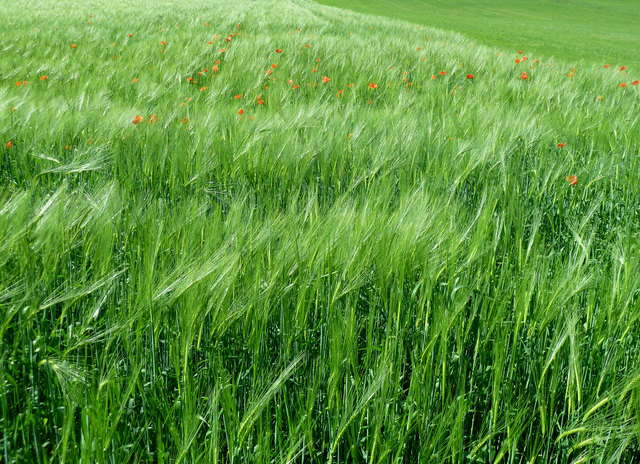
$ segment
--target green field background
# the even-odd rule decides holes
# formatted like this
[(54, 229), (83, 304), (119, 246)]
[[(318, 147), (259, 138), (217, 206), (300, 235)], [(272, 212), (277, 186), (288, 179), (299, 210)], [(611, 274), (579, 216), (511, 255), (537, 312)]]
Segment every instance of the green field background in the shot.
[(340, 7), (363, 13), (381, 15), (461, 33), (479, 43), (503, 49), (521, 49), (530, 54), (535, 53), (572, 61), (583, 61), (587, 63), (635, 66), (640, 65), (640, 0), (623, 0), (601, 1), (588, 0), (490, 1), (458, 0), (454, 1), (438, 0), (318, 0), (318, 3)]

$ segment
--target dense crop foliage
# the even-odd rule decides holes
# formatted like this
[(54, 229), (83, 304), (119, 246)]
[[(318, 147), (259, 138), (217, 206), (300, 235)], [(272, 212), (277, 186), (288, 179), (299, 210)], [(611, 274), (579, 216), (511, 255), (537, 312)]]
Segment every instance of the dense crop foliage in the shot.
[(93, 3), (57, 0), (44, 9), (31, 3), (1, 3), (0, 43), (0, 462), (632, 462), (639, 455), (640, 361), (640, 84), (640, 69), (582, 68), (522, 52), (479, 47), (457, 35), (322, 7), (304, 0)]

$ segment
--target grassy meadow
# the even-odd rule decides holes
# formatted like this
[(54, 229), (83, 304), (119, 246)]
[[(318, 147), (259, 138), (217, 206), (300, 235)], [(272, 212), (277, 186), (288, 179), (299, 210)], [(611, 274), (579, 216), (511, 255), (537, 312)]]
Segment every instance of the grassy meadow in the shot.
[(539, 55), (526, 47), (495, 49), (453, 32), (321, 6), (308, 0), (140, 1), (107, 2), (56, 0), (46, 5), (20, 0), (0, 5), (0, 463), (634, 463), (640, 455), (640, 66), (612, 61), (609, 68)]
[(568, 60), (575, 63), (584, 62), (595, 65), (608, 63), (612, 66), (631, 65), (637, 70), (640, 65), (640, 0), (454, 0), (318, 0), (318, 3), (348, 8), (354, 11), (391, 17), (460, 33), (481, 44), (510, 49), (528, 49), (530, 53), (536, 53)]

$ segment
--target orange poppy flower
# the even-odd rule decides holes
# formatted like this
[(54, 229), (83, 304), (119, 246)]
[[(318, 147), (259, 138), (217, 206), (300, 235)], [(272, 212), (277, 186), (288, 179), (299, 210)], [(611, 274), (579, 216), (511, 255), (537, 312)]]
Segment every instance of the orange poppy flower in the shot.
[(236, 94), (234, 98), (237, 100), (241, 99), (242, 95), (240, 94)]
[(621, 83), (620, 82), (619, 87), (623, 88), (627, 86), (627, 83), (623, 83), (625, 82)]
[(11, 149), (13, 145), (11, 141), (10, 140), (6, 142), (6, 147), (7, 149)]
[(17, 86), (19, 86), (23, 83), (21, 81), (17, 81), (15, 84)]
[(627, 69), (626, 66), (621, 66), (619, 69), (619, 71), (623, 71)]
[(559, 143), (556, 145), (560, 148), (562, 148), (566, 146), (566, 143)]
[(521, 62), (522, 61), (518, 58), (519, 59), (515, 59), (515, 63), (517, 64)]
[(522, 50), (518, 50), (518, 53), (521, 54), (523, 53)]
[(528, 76), (526, 72), (523, 72), (520, 77), (523, 81), (524, 80), (528, 79)]
[(348, 88), (351, 88), (355, 85), (353, 83), (349, 83), (348, 86)]
[(566, 181), (572, 186), (574, 186), (578, 183), (578, 179), (577, 176), (573, 175), (571, 175), (566, 177)]
[(76, 44), (72, 44), (71, 47), (73, 49), (77, 48), (76, 47)]
[(271, 68), (274, 69), (277, 67), (277, 64), (275, 63), (271, 65)]
[(297, 85), (292, 86), (293, 91), (294, 90), (299, 88), (300, 86), (296, 84)]
[(189, 122), (188, 118), (184, 117), (186, 118), (181, 119), (180, 122), (184, 123), (182, 124), (187, 124)]
[(331, 81), (331, 79), (326, 76), (323, 76), (322, 79), (323, 83), (327, 83)]
[(134, 117), (132, 121), (133, 124), (137, 124), (141, 122), (143, 119), (143, 117), (139, 115), (138, 115)]
[(343, 93), (343, 89), (340, 89), (337, 94), (338, 97), (342, 95)]
[(204, 86), (200, 88), (200, 91), (203, 91), (207, 89), (207, 88), (208, 87)]
[(433, 75), (431, 79), (434, 80), (438, 79), (437, 78), (437, 75)]
[(43, 81), (47, 79), (49, 77), (46, 75), (44, 75), (40, 77), (40, 80)]
[(306, 44), (305, 46), (306, 48), (310, 48), (310, 44)]
[(282, 53), (282, 51), (283, 50), (279, 49), (274, 50), (277, 52), (275, 53)]
[(373, 82), (371, 82), (368, 87), (372, 89), (376, 89), (379, 87)]
[(473, 79), (474, 77), (474, 75), (473, 74), (469, 74), (465, 77), (467, 77), (467, 79)]
[(440, 74), (441, 75), (443, 76), (446, 75), (446, 71), (441, 71)]
[(133, 34), (129, 33), (131, 34), (128, 34), (128, 37), (133, 37)]
[(166, 41), (161, 41), (161, 45), (166, 45)]
[(263, 99), (259, 99), (258, 101), (257, 99), (257, 104), (262, 105), (264, 104), (264, 100)]
[(571, 72), (569, 74), (568, 72), (568, 77), (572, 77), (575, 75), (573, 74), (575, 73)]
[(640, 80), (634, 80), (632, 83), (633, 86), (638, 85), (640, 84)]
[(534, 63), (539, 63), (539, 59), (535, 59), (537, 60), (534, 60)]
[(605, 69), (610, 67), (610, 65), (609, 64), (605, 64), (604, 67)]
[(241, 108), (238, 112), (239, 115), (243, 115), (244, 114), (244, 110), (242, 109)]

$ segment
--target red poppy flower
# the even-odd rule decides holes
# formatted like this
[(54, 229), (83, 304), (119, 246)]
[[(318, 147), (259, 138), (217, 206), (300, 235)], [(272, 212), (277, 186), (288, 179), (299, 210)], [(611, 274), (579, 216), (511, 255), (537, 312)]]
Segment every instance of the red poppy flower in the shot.
[(609, 64), (605, 64), (604, 67), (605, 69), (610, 67), (610, 65)]
[(240, 94), (236, 94), (234, 98), (237, 100), (241, 99), (242, 95)]
[(640, 80), (636, 80), (632, 82), (632, 85), (638, 85), (640, 84)]
[(560, 148), (562, 148), (566, 146), (566, 143), (559, 143), (556, 145)]
[(187, 124), (189, 122), (188, 118), (184, 117), (186, 118), (181, 119), (180, 122), (184, 123), (182, 124)]
[(292, 86), (292, 90), (293, 88), (294, 90), (299, 88), (300, 86), (296, 84), (297, 85)]
[(279, 49), (274, 50), (277, 52), (275, 53), (282, 53), (282, 51), (283, 50)]
[(441, 70), (440, 75), (444, 76), (446, 73), (446, 71), (442, 71)]
[(623, 88), (627, 86), (627, 83), (623, 83), (625, 82), (621, 83), (620, 82), (619, 87)]
[(331, 81), (331, 79), (326, 76), (323, 76), (322, 79), (323, 83), (327, 83)]
[(515, 59), (515, 63), (517, 64), (521, 62), (522, 61), (518, 58), (519, 59)]
[(372, 89), (376, 89), (379, 87), (373, 82), (371, 82), (368, 87)]
[(277, 64), (275, 63), (271, 65), (271, 68), (274, 69), (277, 67)]
[(522, 50), (518, 50), (518, 53), (521, 54), (523, 53)]
[(473, 79), (474, 77), (474, 75), (473, 74), (469, 74), (465, 77), (468, 79)]
[(627, 69), (626, 66), (621, 66), (619, 69), (619, 71), (623, 71)]
[(238, 112), (239, 115), (243, 115), (244, 114), (244, 110), (242, 109), (241, 108)]
[(188, 80), (190, 82), (194, 81), (194, 78), (190, 77), (186, 80)]
[(204, 86), (200, 88), (200, 91), (203, 91), (207, 89), (207, 88), (208, 87)]
[(355, 85), (353, 83), (349, 83), (348, 86), (348, 88), (351, 88)]
[(257, 104), (262, 105), (264, 104), (264, 100), (263, 99), (259, 99), (258, 101), (257, 99)]
[(40, 77), (40, 80), (43, 81), (47, 79), (49, 77), (46, 75), (44, 75)]
[(76, 47), (76, 44), (72, 44), (71, 47), (73, 49), (77, 48)]
[(15, 84), (17, 86), (19, 86), (23, 83), (21, 81), (17, 81)]
[(7, 149), (11, 149), (13, 145), (11, 141), (10, 140), (6, 142), (6, 147)]
[(306, 44), (305, 46), (306, 48), (310, 48), (310, 44)]
[(577, 176), (573, 175), (571, 175), (566, 177), (566, 181), (572, 186), (574, 186), (578, 183), (578, 179)]
[(137, 77), (132, 80), (133, 83), (137, 83), (139, 81), (139, 77), (138, 79)]
[(539, 60), (537, 59), (533, 61), (535, 62), (533, 63), (539, 63)]
[(528, 79), (528, 76), (526, 72), (523, 72), (520, 77), (523, 81), (524, 80)]
[(134, 117), (132, 121), (133, 124), (137, 124), (141, 122), (143, 119), (143, 117), (139, 115), (138, 115)]
[(575, 73), (571, 72), (569, 74), (568, 72), (568, 77), (572, 77), (575, 75), (573, 74)]
[(343, 89), (340, 89), (337, 94), (337, 96), (341, 96), (343, 93)]
[(128, 34), (128, 37), (133, 37), (133, 34), (129, 33), (131, 34)]

